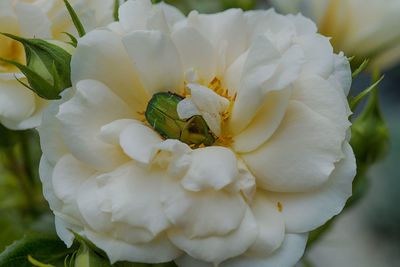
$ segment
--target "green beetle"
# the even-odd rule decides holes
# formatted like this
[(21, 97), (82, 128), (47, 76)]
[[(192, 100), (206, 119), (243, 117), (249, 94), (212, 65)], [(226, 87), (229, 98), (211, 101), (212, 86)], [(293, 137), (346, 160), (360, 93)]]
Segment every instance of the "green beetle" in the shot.
[(146, 119), (151, 126), (160, 134), (164, 137), (170, 139), (177, 139), (189, 145), (199, 146), (202, 144), (209, 146), (215, 142), (214, 136), (202, 116), (198, 115), (192, 116), (191, 118), (184, 120), (179, 118), (177, 111), (177, 104), (185, 98), (181, 96), (170, 92), (161, 92), (153, 95), (147, 106), (145, 114)]

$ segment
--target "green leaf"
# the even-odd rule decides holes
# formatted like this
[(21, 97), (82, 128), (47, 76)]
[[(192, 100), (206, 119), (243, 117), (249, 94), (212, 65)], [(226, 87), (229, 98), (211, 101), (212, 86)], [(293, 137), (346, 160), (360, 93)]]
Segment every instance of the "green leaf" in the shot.
[(9, 267), (31, 267), (32, 265), (28, 259), (28, 255), (30, 255), (35, 259), (41, 262), (44, 262), (58, 266), (62, 266), (64, 258), (69, 254), (70, 254), (77, 248), (73, 247), (67, 249), (64, 243), (55, 235), (48, 235), (41, 233), (31, 233), (26, 235), (20, 240), (16, 241), (0, 254), (0, 266)]
[(10, 210), (5, 210), (0, 212), (0, 252), (2, 251), (9, 245), (14, 241), (21, 238), (24, 234), (25, 226), (23, 222), (16, 211)]
[(369, 63), (369, 59), (365, 59), (356, 70), (352, 73), (352, 77), (353, 79), (357, 77), (368, 65)]
[(350, 103), (350, 107), (353, 112), (357, 107), (363, 98), (376, 88), (383, 79), (384, 77), (384, 75), (382, 75), (380, 79), (373, 84), (358, 95), (351, 100)]
[(81, 22), (75, 11), (72, 7), (68, 1), (69, 0), (64, 0), (65, 5), (68, 11), (80, 37), (83, 37), (86, 33), (82, 23)]
[(28, 39), (5, 33), (1, 33), (4, 35), (22, 43), (25, 49), (26, 59), (26, 66), (18, 62), (11, 60), (0, 58), (0, 60), (15, 66), (28, 78), (29, 86), (21, 81), (20, 81), (23, 85), (32, 90), (44, 99), (56, 99), (60, 98), (59, 95), (63, 90), (71, 86), (70, 73), (70, 69), (71, 53), (67, 52), (73, 48), (62, 42), (58, 45), (39, 39)]

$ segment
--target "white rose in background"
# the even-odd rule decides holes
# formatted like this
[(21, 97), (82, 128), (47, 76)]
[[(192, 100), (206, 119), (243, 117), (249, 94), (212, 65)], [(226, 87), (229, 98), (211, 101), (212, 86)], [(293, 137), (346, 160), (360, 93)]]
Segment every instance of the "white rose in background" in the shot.
[[(16, 0), (2, 0), (0, 3), (0, 32), (9, 33), (27, 38), (31, 38), (35, 37), (45, 39), (52, 39), (64, 41), (69, 41), (68, 37), (61, 32), (67, 32), (77, 36), (75, 28), (65, 6), (63, 1), (54, 0), (20, 1)], [(12, 65), (0, 62), (0, 123), (11, 129), (26, 129), (35, 127), (40, 124), (41, 116), (43, 109), (48, 105), (48, 101), (43, 100), (33, 92), (26, 88), (17, 81), (15, 77), (19, 78), (26, 82), (26, 80), (19, 70)], [(113, 19), (112, 15), (113, 9), (113, 0), (93, 1), (95, 0), (77, 0), (70, 1), (87, 30), (110, 23)], [(17, 61), (23, 63), (25, 62), (25, 53), (22, 45), (16, 41), (4, 36), (0, 36), (0, 57)]]
[[(272, 10), (249, 12), (233, 9), (215, 14), (205, 15), (192, 11), (187, 18), (174, 8), (165, 4), (153, 5), (147, 0), (127, 1), (119, 10), (120, 22), (111, 23), (108, 28), (95, 30), (80, 39), (71, 62), (73, 88), (64, 91), (62, 99), (52, 102), (46, 110), (39, 131), (43, 153), (40, 170), (45, 195), (55, 215), (57, 233), (67, 245), (72, 245), (73, 235), (66, 229), (72, 229), (84, 236), (106, 252), (112, 262), (123, 260), (135, 262), (158, 263), (174, 260), (179, 266), (284, 266), (292, 266), (301, 258), (306, 244), (308, 232), (320, 226), (341, 210), (350, 194), (356, 166), (349, 140), (350, 112), (346, 98), (351, 84), (351, 72), (346, 56), (334, 54), (328, 39), (318, 34), (315, 24), (302, 16), (281, 16)], [(178, 105), (177, 112), (181, 118), (201, 115), (218, 139), (213, 146), (195, 148), (175, 139), (164, 139), (145, 121), (144, 112), (151, 97), (158, 92), (169, 92), (187, 96)]]
[(399, 26), (400, 6), (400, 1), (396, 0), (272, 0), (272, 3), (279, 11), (287, 13), (294, 13), (301, 12), (315, 21), (321, 34), (332, 37), (331, 41), (336, 51), (344, 51), (348, 55), (355, 55), (364, 58), (370, 58), (372, 61), (370, 66), (385, 69), (392, 67), (399, 63), (400, 59), (400, 30)]

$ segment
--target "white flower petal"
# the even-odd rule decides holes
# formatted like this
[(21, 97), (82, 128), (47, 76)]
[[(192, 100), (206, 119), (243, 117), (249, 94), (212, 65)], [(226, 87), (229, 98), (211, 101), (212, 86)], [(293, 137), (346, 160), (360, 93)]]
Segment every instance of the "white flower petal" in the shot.
[(84, 219), (85, 224), (95, 231), (100, 232), (107, 232), (111, 230), (113, 226), (111, 222), (111, 214), (105, 212), (100, 208), (101, 203), (105, 197), (101, 193), (95, 175), (84, 182), (81, 186), (76, 199), (78, 205), (79, 211)]
[(174, 245), (172, 245), (165, 235), (161, 235), (151, 242), (139, 244), (132, 244), (107, 236), (100, 232), (94, 232), (86, 228), (85, 233), (89, 240), (93, 242), (98, 247), (106, 252), (111, 262), (114, 263), (117, 261), (125, 261), (147, 263), (161, 263), (173, 260), (181, 255), (181, 251), (177, 249)]
[(304, 253), (305, 248), (307, 241), (307, 234), (286, 234), (283, 243), (277, 251), (265, 258), (249, 257), (244, 256), (235, 258), (227, 261), (222, 264), (221, 263), (221, 267), (241, 267), (245, 266), (260, 267), (292, 267), (300, 260)]
[(210, 263), (209, 263), (195, 259), (187, 254), (184, 254), (178, 258), (174, 260), (175, 264), (177, 264), (178, 267), (211, 267), (215, 266), (214, 264)]
[[(292, 267), (300, 260), (304, 253), (304, 251), (307, 241), (307, 234), (287, 234), (281, 247), (271, 255), (264, 257), (240, 256), (226, 261), (219, 265), (221, 267), (243, 267), (247, 266), (256, 267)], [(202, 261), (198, 260), (186, 254), (185, 254), (175, 260), (175, 263), (180, 267), (211, 267), (215, 265)]]
[(251, 123), (238, 135), (234, 137), (233, 149), (237, 152), (244, 153), (252, 151), (256, 149), (270, 138), (279, 126), (285, 114), (288, 103), (292, 92), (291, 87), (277, 91), (271, 91), (268, 95), (267, 100), (257, 113)]
[(254, 41), (258, 36), (262, 35), (266, 35), (281, 53), (287, 50), (291, 44), (293, 38), (296, 34), (296, 28), (294, 24), (287, 17), (277, 13), (272, 9), (266, 11), (258, 10), (246, 12), (246, 16), (248, 27), (248, 31), (250, 36), (250, 40)]
[(50, 162), (55, 165), (60, 158), (65, 154), (68, 153), (68, 148), (66, 147), (62, 138), (62, 133), (61, 124), (56, 115), (58, 114), (60, 105), (65, 102), (69, 100), (74, 92), (71, 88), (64, 90), (61, 94), (62, 99), (58, 100), (53, 100), (48, 106), (43, 113), (43, 119), (40, 126), (37, 129), (39, 133), (41, 149), (43, 153)]
[(356, 172), (356, 166), (353, 152), (347, 141), (344, 145), (345, 158), (336, 164), (335, 169), (326, 183), (312, 192), (302, 193), (268, 193), (268, 197), (273, 200), (281, 202), (282, 208), (282, 213), (285, 217), (286, 229), (290, 232), (294, 232), (298, 233), (310, 231), (322, 225), (332, 217), (340, 212), (344, 206), (347, 199), (352, 195), (352, 182)]
[(182, 233), (178, 235), (184, 235), (191, 239), (196, 237), (200, 238), (215, 235), (225, 235), (231, 231), (238, 228), (243, 219), (247, 205), (238, 192), (231, 192), (210, 190), (198, 192), (187, 191), (181, 186), (179, 182), (174, 180), (164, 179), (161, 191), (161, 199), (165, 214), (171, 223), (182, 229)]
[(147, 22), (148, 15), (152, 9), (151, 1), (147, 0), (138, 0), (134, 1), (127, 1), (120, 6), (119, 11), (119, 20), (125, 31), (129, 32), (135, 30), (146, 30)]
[(334, 163), (340, 160), (343, 156), (341, 146), (345, 136), (343, 129), (338, 130), (337, 126), (327, 118), (326, 118), (312, 110), (304, 104), (298, 101), (290, 100), (285, 116), (280, 125), (271, 138), (257, 150), (247, 154), (240, 155), (257, 179), (257, 185), (267, 190), (282, 192), (299, 192), (308, 191), (316, 188), (327, 181), (334, 168)]
[[(121, 38), (118, 34), (105, 30), (95, 30), (88, 33), (80, 39), (71, 60), (71, 79), (74, 87), (81, 80), (91, 79), (99, 81), (103, 83), (130, 106), (134, 111), (144, 111), (149, 98), (141, 85), (139, 78), (134, 68), (122, 43)], [(134, 114), (134, 118), (140, 119), (138, 114)]]
[(259, 36), (253, 43), (249, 50), (245, 63), (241, 79), (241, 83), (235, 103), (232, 113), (230, 124), (230, 128), (233, 134), (238, 134), (249, 124), (260, 107), (264, 104), (269, 90), (262, 90), (262, 84), (272, 76), (276, 70), (279, 62), (280, 56), (279, 52), (274, 47), (270, 41), (265, 37)]
[(280, 60), (279, 64), (276, 71), (273, 76), (262, 84), (263, 88), (267, 88), (267, 90), (279, 90), (287, 87), (299, 77), (302, 70), (303, 65), (305, 61), (304, 53), (301, 47), (297, 45), (294, 45), (287, 49)]
[(300, 35), (313, 34), (317, 33), (317, 29), (318, 31), (316, 24), (309, 18), (304, 16), (300, 13), (296, 14), (298, 15), (292, 15), (290, 14), (286, 17), (290, 20), (291, 20), (296, 29), (297, 34)]
[(284, 239), (285, 229), (285, 224), (284, 217), (281, 212), (280, 213), (276, 204), (271, 202), (267, 197), (267, 193), (259, 190), (254, 197), (251, 205), (251, 209), (257, 222), (259, 230), (259, 233), (255, 243), (252, 245), (246, 253), (249, 255), (257, 257), (265, 257), (280, 247)]
[(347, 99), (343, 93), (342, 89), (335, 84), (323, 79), (318, 76), (307, 76), (296, 81), (292, 95), (292, 100), (300, 101), (319, 114), (331, 120), (336, 125), (337, 129), (336, 131), (337, 135), (344, 136), (346, 130), (351, 125), (348, 119), (351, 113)]
[(56, 215), (55, 218), (55, 226), (57, 235), (59, 236), (61, 240), (65, 243), (68, 248), (71, 247), (75, 238), (73, 233), (70, 231), (72, 230), (77, 233), (80, 233), (83, 229), (79, 226), (74, 223), (75, 222), (67, 221), (64, 219), (67, 217), (60, 218), (60, 217)]
[(107, 124), (115, 120), (134, 117), (132, 110), (118, 97), (114, 94), (103, 84), (97, 81), (91, 80), (85, 80), (79, 82), (75, 93), (71, 99), (60, 105), (59, 112), (57, 116), (62, 125), (62, 133), (63, 139), (66, 145), (75, 158), (83, 162), (89, 166), (97, 170), (108, 171), (127, 161), (127, 158), (121, 150), (114, 146), (107, 144), (96, 138), (102, 126)]
[(339, 85), (343, 90), (346, 97), (349, 93), (351, 86), (352, 82), (352, 78), (350, 64), (347, 58), (344, 55), (342, 51), (339, 55), (334, 55), (334, 70), (332, 74), (330, 76), (328, 80), (329, 81), (333, 83), (335, 82), (339, 84)]
[(211, 188), (219, 190), (235, 181), (238, 177), (237, 161), (233, 152), (225, 147), (212, 146), (208, 147), (195, 149), (191, 154), (192, 162), (186, 174), (181, 181), (183, 187), (188, 190), (197, 192)]
[(253, 197), (256, 192), (256, 185), (255, 178), (249, 170), (243, 161), (239, 158), (237, 158), (238, 168), (239, 173), (238, 178), (235, 182), (230, 185), (228, 185), (227, 190), (230, 190), (236, 192), (241, 192), (248, 203), (251, 203)]
[(240, 55), (246, 50), (248, 44), (247, 35), (247, 27), (243, 11), (239, 9), (230, 9), (220, 13), (214, 14), (199, 14), (195, 11), (190, 13), (188, 17), (187, 25), (194, 27), (214, 45), (216, 51), (226, 50), (226, 57), (222, 57), (224, 62), (219, 62), (219, 65), (226, 66), (220, 69), (225, 72), (225, 67), (227, 67)]
[(53, 173), (54, 167), (49, 161), (44, 154), (41, 158), (40, 160), (39, 169), (40, 178), (42, 185), (43, 196), (48, 202), (51, 210), (61, 210), (63, 204), (60, 199), (58, 199), (54, 192), (52, 180)]
[(100, 134), (99, 132), (98, 138), (102, 140), (104, 142), (112, 145), (119, 146), (120, 144), (120, 136), (122, 132), (126, 129), (126, 127), (133, 123), (139, 123), (141, 122), (135, 120), (129, 119), (120, 119), (122, 120), (117, 120), (110, 123), (101, 127)]
[(19, 21), (19, 28), (21, 36), (27, 38), (34, 38), (51, 39), (52, 35), (50, 29), (51, 23), (45, 13), (41, 8), (36, 5), (29, 3), (25, 3), (17, 2), (16, 5), (16, 13), (18, 17)]
[(35, 94), (34, 96), (35, 98), (35, 110), (28, 119), (23, 120), (16, 125), (15, 124), (15, 128), (23, 130), (24, 129), (32, 129), (39, 126), (41, 124), (43, 113), (45, 109), (50, 103), (50, 101), (42, 98)]
[(130, 162), (109, 173), (105, 174), (98, 178), (104, 183), (102, 191), (107, 199), (111, 204), (112, 221), (125, 223), (133, 227), (137, 227), (147, 229), (155, 236), (167, 228), (169, 224), (163, 212), (159, 198), (159, 189), (166, 172), (161, 171), (147, 170), (137, 166), (134, 162)]
[(180, 10), (175, 7), (164, 2), (160, 2), (155, 5), (161, 7), (165, 15), (167, 21), (170, 27), (172, 28), (174, 24), (181, 20), (185, 19), (185, 17)]
[(14, 79), (8, 80), (0, 79), (0, 121), (11, 128), (18, 129), (12, 126), (28, 118), (32, 115), (36, 107), (34, 93), (30, 90), (22, 86), (18, 81)]
[(328, 38), (321, 35), (316, 35), (315, 34), (311, 35), (297, 36), (296, 43), (298, 44), (303, 48), (305, 56), (306, 62), (302, 70), (302, 75), (318, 75), (325, 79), (329, 77), (332, 72), (334, 68), (334, 59), (333, 49)]
[(227, 69), (222, 80), (222, 88), (227, 88), (230, 96), (234, 96), (237, 91), (239, 90), (240, 86), (240, 82), (241, 80), (244, 67), (248, 54), (248, 52), (245, 52), (236, 59)]
[(199, 111), (194, 103), (193, 104), (192, 98), (185, 98), (178, 103), (177, 108), (177, 113), (180, 119), (187, 119), (195, 115), (201, 115), (200, 111)]
[(149, 96), (159, 92), (168, 92), (183, 93), (183, 77), (184, 75), (182, 63), (178, 51), (170, 37), (158, 31), (135, 31), (123, 37), (123, 42), (131, 60), (133, 63), (140, 78), (142, 84)]
[[(253, 244), (257, 236), (258, 229), (254, 218), (249, 208), (246, 212), (242, 222), (237, 230), (235, 230), (228, 234), (223, 236), (212, 236), (201, 238), (187, 238), (182, 231), (175, 229), (168, 231), (168, 235), (171, 241), (179, 248), (183, 250), (192, 257), (201, 261), (209, 262), (216, 265), (225, 260), (241, 254), (246, 251), (251, 244)], [(178, 260), (178, 265), (182, 266), (186, 265), (180, 265)]]
[(133, 123), (124, 129), (126, 130), (121, 133), (120, 138), (120, 144), (126, 155), (140, 163), (149, 164), (155, 155), (154, 146), (162, 142), (161, 137), (152, 129), (147, 126), (137, 123)]
[(58, 161), (54, 168), (52, 178), (52, 182), (55, 195), (66, 204), (75, 204), (76, 200), (77, 194), (82, 183), (94, 174), (94, 170), (89, 168), (85, 165), (78, 161), (70, 154), (66, 154)]
[(167, 172), (172, 176), (176, 178), (181, 178), (189, 166), (192, 161), (190, 154), (192, 150), (188, 145), (178, 140), (174, 139), (168, 139), (154, 146), (154, 151), (155, 157), (152, 163), (157, 164), (162, 168), (167, 168)]
[(198, 72), (204, 84), (208, 84), (216, 75), (216, 67), (217, 61), (216, 53), (215, 49), (209, 41), (198, 32), (195, 28), (191, 27), (183, 27), (172, 33), (171, 37), (175, 44), (181, 56), (183, 64), (185, 70), (192, 68)]

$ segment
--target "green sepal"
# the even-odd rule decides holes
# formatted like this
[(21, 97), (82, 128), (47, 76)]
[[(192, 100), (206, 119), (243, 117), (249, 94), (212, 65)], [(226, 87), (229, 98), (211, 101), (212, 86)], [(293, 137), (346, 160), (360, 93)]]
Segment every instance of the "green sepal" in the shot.
[(119, 21), (119, 7), (120, 5), (119, 0), (114, 0), (114, 8), (113, 13), (114, 21)]
[(55, 266), (51, 264), (47, 264), (39, 261), (34, 258), (30, 255), (28, 255), (28, 260), (33, 266), (40, 267), (55, 267)]
[[(352, 74), (352, 79), (354, 79), (367, 67), (369, 63), (369, 59), (364, 59), (364, 60), (359, 66)], [(349, 62), (351, 62), (350, 60)]]
[(81, 22), (75, 11), (72, 7), (68, 1), (69, 0), (63, 0), (66, 7), (68, 11), (78, 33), (79, 37), (83, 37), (86, 33), (82, 23)]
[(92, 245), (92, 243), (82, 237), (78, 236), (74, 232), (75, 237), (79, 242), (81, 246), (73, 259), (75, 267), (110, 267), (112, 266), (107, 258), (103, 256), (97, 252), (96, 251)]
[(70, 42), (66, 42), (76, 48), (77, 46), (78, 41), (77, 40), (73, 35), (67, 32), (61, 32), (65, 34), (69, 37), (71, 41)]
[(350, 109), (353, 111), (357, 108), (362, 99), (366, 96), (377, 87), (382, 80), (383, 80), (384, 76), (383, 74), (380, 79), (379, 79), (373, 84), (355, 97), (351, 99), (350, 100)]
[(25, 75), (30, 85), (28, 85), (19, 80), (22, 84), (36, 93), (41, 97), (47, 99), (60, 99), (59, 94), (65, 89), (71, 87), (70, 72), (70, 67), (71, 55), (68, 51), (61, 47), (44, 40), (38, 39), (28, 39), (5, 33), (2, 34), (23, 44), (26, 56), (26, 66), (18, 62), (11, 60), (0, 58), (0, 60), (15, 66)]

